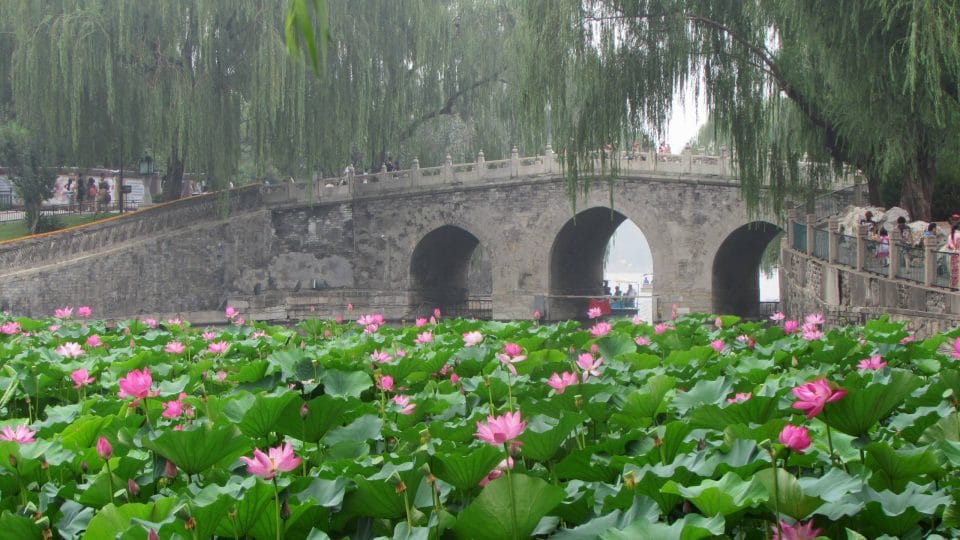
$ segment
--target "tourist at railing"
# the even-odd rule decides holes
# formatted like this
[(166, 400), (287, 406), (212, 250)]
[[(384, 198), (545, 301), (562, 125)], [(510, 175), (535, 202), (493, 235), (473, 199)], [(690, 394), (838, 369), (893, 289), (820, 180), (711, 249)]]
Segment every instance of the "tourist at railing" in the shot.
[(960, 219), (952, 225), (952, 228), (947, 243), (946, 249), (950, 254), (950, 289), (957, 289), (960, 278)]

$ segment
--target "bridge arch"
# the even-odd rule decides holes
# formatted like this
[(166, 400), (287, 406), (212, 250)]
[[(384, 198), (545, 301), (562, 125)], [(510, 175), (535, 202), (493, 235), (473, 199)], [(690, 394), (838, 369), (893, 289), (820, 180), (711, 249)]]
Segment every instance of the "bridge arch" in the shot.
[(410, 306), (414, 316), (426, 316), (438, 307), (445, 315), (487, 318), (491, 315), (492, 267), (488, 250), (484, 247), (476, 235), (457, 225), (442, 225), (425, 234), (414, 247), (410, 262)]
[(626, 222), (637, 223), (624, 214), (608, 207), (598, 206), (580, 211), (562, 225), (555, 236), (549, 252), (549, 262), (547, 316), (551, 319), (583, 318), (589, 303), (589, 297), (598, 297), (605, 294), (604, 287), (605, 254), (612, 237), (619, 227)]
[(756, 318), (760, 316), (759, 270), (763, 254), (770, 242), (782, 232), (781, 227), (766, 221), (753, 221), (735, 229), (725, 237), (718, 248), (714, 258), (712, 270), (713, 311), (719, 314), (730, 314), (748, 318)]

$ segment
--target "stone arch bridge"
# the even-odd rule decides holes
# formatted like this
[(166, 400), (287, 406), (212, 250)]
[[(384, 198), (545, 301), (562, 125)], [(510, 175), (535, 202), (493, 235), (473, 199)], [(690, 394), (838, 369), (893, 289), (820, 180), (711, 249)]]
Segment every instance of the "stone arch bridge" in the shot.
[(212, 318), (229, 302), (258, 319), (278, 320), (346, 314), (345, 306), (351, 302), (357, 311), (377, 310), (396, 320), (427, 314), (436, 306), (448, 313), (479, 313), (499, 319), (530, 317), (535, 310), (552, 319), (583, 316), (588, 297), (601, 294), (604, 249), (616, 228), (628, 218), (642, 230), (652, 252), (659, 317), (667, 316), (673, 303), (688, 310), (758, 315), (758, 267), (762, 252), (780, 230), (772, 216), (749, 216), (727, 156), (633, 154), (618, 157), (613, 171), (577, 197), (575, 212), (557, 156), (548, 148), (543, 156), (485, 162), (481, 152), (476, 162), (420, 169), (415, 160), (411, 170), (325, 179), (318, 182), (246, 187), (178, 201), (84, 227), (0, 245), (0, 307), (19, 314), (41, 316), (62, 305), (90, 305), (100, 317), (180, 314), (199, 321)]

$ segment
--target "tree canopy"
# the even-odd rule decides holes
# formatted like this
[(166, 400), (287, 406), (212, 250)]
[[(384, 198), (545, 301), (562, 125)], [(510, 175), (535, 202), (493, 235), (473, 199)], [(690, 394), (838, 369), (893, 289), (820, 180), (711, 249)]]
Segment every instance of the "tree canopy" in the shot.
[(787, 194), (808, 193), (825, 179), (797, 165), (802, 157), (856, 167), (868, 175), (875, 200), (882, 181), (902, 181), (900, 203), (917, 219), (929, 219), (938, 160), (957, 151), (958, 86), (960, 82), (960, 33), (957, 1), (889, 0), (737, 0), (709, 2), (690, 0), (527, 0), (521, 21), (532, 45), (523, 88), (537, 89), (523, 94), (529, 122), (537, 122), (545, 104), (550, 103), (558, 138), (576, 156), (616, 139), (621, 129), (648, 125), (662, 133), (675, 92), (692, 92), (705, 97), (713, 122), (732, 142), (747, 200), (757, 205), (761, 186), (768, 185), (778, 208)]
[[(179, 197), (183, 170), (204, 174), (208, 184), (223, 186), (244, 166), (253, 174), (309, 175), (315, 172), (338, 173), (352, 160), (376, 168), (388, 154), (438, 163), (451, 151), (456, 159), (473, 158), (480, 149), (493, 156), (509, 153), (510, 145), (526, 142), (511, 111), (510, 79), (516, 75), (508, 48), (515, 25), (513, 10), (507, 0), (400, 0), (393, 2), (283, 3), (272, 0), (187, 0), (181, 1), (53, 0), (49, 2), (0, 2), (0, 86), (0, 115), (44, 136), (59, 165), (129, 167), (147, 150), (164, 165), (166, 197)], [(286, 40), (301, 21), (287, 10), (311, 5), (322, 9), (299, 14), (325, 23), (319, 27), (330, 36), (313, 42), (322, 76), (315, 76), (310, 65), (291, 58)]]

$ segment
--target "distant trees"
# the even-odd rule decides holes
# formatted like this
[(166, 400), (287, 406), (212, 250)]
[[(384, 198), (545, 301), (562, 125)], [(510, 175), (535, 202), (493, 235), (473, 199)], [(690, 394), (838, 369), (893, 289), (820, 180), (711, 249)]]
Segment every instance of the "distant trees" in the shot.
[(929, 219), (938, 163), (957, 151), (960, 78), (960, 6), (957, 1), (881, 0), (835, 1), (751, 0), (720, 2), (685, 0), (526, 0), (522, 19), (531, 51), (523, 86), (528, 122), (540, 122), (545, 104), (550, 103), (558, 140), (573, 154), (581, 154), (617, 138), (621, 130), (649, 124), (659, 131), (663, 130), (675, 92), (691, 91), (705, 96), (712, 120), (733, 144), (746, 197), (758, 205), (761, 186), (768, 183), (778, 208), (787, 194), (809, 193), (824, 177), (806, 174), (795, 165), (802, 156), (852, 165), (866, 173), (876, 203), (883, 183), (900, 183), (899, 203), (918, 219)]
[(15, 123), (2, 123), (0, 127), (0, 161), (7, 169), (7, 178), (12, 184), (24, 206), (26, 224), (30, 233), (45, 232), (41, 226), (43, 217), (41, 211), (42, 203), (52, 196), (56, 178), (55, 168), (49, 167), (51, 158), (40, 138)]

